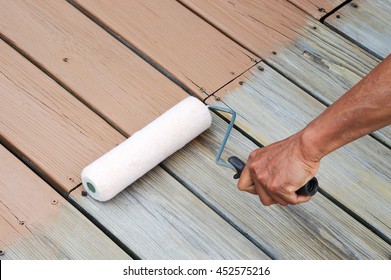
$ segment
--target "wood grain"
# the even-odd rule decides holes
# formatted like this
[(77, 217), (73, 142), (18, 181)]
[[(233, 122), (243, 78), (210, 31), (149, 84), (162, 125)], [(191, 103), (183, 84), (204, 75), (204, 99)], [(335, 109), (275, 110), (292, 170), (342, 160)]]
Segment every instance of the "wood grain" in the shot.
[(125, 138), (99, 117), (4, 42), (0, 40), (0, 122), (1, 142), (20, 153), (32, 165), (42, 172), (46, 178), (63, 191), (68, 192), (81, 183), (80, 175), (82, 168), (124, 140)]
[[(100, 85), (107, 88), (112, 85), (113, 95), (109, 95), (110, 90), (100, 92), (109, 96), (105, 99), (93, 92), (89, 94), (97, 102), (94, 107), (105, 112), (110, 112), (119, 106), (133, 105), (126, 110), (119, 110), (109, 115), (113, 122), (129, 134), (141, 123), (132, 123), (137, 121), (138, 109), (133, 110), (133, 106), (137, 106), (136, 100), (144, 107), (149, 107), (141, 114), (148, 119), (174, 100), (184, 97), (185, 93), (173, 87), (170, 81), (138, 59), (129, 51), (118, 46), (117, 41), (114, 45), (111, 36), (100, 33), (100, 28), (89, 23), (88, 19), (78, 16), (79, 12), (67, 3), (57, 2), (48, 1), (47, 6), (42, 2), (26, 3), (16, 2), (12, 6), (20, 7), (20, 13), (32, 20), (28, 25), (41, 23), (35, 17), (46, 17), (48, 24), (36, 36), (48, 40), (63, 36), (63, 32), (69, 36), (70, 44), (86, 44), (83, 55), (79, 57), (80, 54), (69, 55), (69, 62), (81, 60), (72, 68), (75, 72), (66, 69), (61, 74), (65, 79), (64, 83), (73, 82), (77, 85), (76, 80), (82, 78), (87, 80), (86, 85), (97, 90)], [(166, 192), (170, 185), (176, 187), (165, 200), (156, 191), (149, 191), (151, 200), (145, 200), (142, 207), (134, 200), (137, 210), (133, 212), (136, 216), (133, 225), (123, 224), (120, 219), (113, 218), (117, 212), (111, 212), (108, 205), (92, 201), (93, 208), (84, 207), (103, 224), (114, 223), (113, 233), (124, 243), (132, 246), (141, 257), (158, 258), (263, 258), (267, 257), (261, 251), (190, 193), (161, 169), (158, 177), (151, 182), (146, 181), (147, 185), (159, 186), (158, 190)], [(113, 148), (113, 142), (125, 139), (117, 133), (73, 97), (57, 88), (56, 84), (36, 69), (37, 74), (26, 65), (27, 72), (15, 71), (12, 76), (7, 72), (7, 77), (12, 80), (20, 79), (26, 83), (8, 90), (14, 83), (3, 77), (8, 82), (6, 92), (10, 92), (5, 100), (10, 104), (15, 101), (9, 96), (17, 90), (28, 96), (31, 101), (23, 96), (19, 106), (25, 105), (24, 110), (16, 110), (18, 106), (9, 107), (12, 112), (3, 113), (9, 119), (9, 131), (16, 130), (23, 134), (27, 127), (36, 128), (37, 142), (32, 144), (32, 150), (39, 150), (36, 154), (29, 154), (33, 160), (37, 160), (46, 153), (49, 161), (56, 160), (77, 170), (77, 177), (82, 167), (92, 160), (78, 165), (79, 158), (68, 159), (57, 155), (54, 148), (47, 150), (50, 143), (46, 138), (51, 139), (50, 134), (57, 134), (62, 140), (57, 143), (69, 143), (65, 146), (54, 146), (65, 153), (75, 156), (74, 150), (78, 151), (77, 155), (83, 154), (84, 150), (78, 149), (77, 141), (68, 138), (75, 137), (67, 125), (72, 119), (80, 127), (95, 128), (99, 137), (105, 136), (102, 142)], [(109, 50), (114, 60), (104, 59), (102, 66), (108, 64), (111, 68), (88, 68), (90, 61), (97, 62), (87, 50), (102, 57), (102, 52)], [(122, 89), (122, 99), (115, 98), (116, 82), (126, 89), (128, 85), (137, 84), (138, 81), (142, 83), (143, 91), (134, 93), (130, 87), (131, 95), (125, 95)], [(51, 123), (54, 128), (48, 129), (49, 135), (36, 123), (25, 123), (25, 126), (12, 126), (12, 120), (17, 120), (20, 114), (26, 114), (21, 118), (44, 124), (50, 128)], [(42, 75), (42, 79), (52, 87), (40, 89), (36, 92), (29, 89), (30, 85), (37, 87), (31, 77)], [(9, 141), (19, 147), (18, 138), (24, 138), (27, 143), (32, 137), (28, 135), (9, 136)], [(113, 202), (114, 208), (125, 209), (131, 198), (125, 195), (125, 200)], [(34, 49), (38, 57), (48, 52), (50, 57), (57, 50), (48, 48), (41, 52), (38, 43)], [(25, 46), (32, 38), (20, 39), (18, 46), (28, 53), (31, 43)], [(153, 211), (153, 200), (165, 202), (159, 212)], [(125, 71), (123, 64), (134, 60), (135, 64), (129, 64), (129, 72)], [(99, 220), (101, 213), (109, 213), (108, 220)], [(49, 69), (61, 70), (54, 60)], [(4, 67), (4, 71), (11, 71), (12, 65), (9, 61)], [(51, 100), (46, 102), (40, 95), (50, 94)], [(69, 179), (61, 172), (52, 177)], [(132, 239), (132, 245), (127, 242), (132, 231), (136, 234)], [(63, 107), (73, 109), (69, 114), (63, 113)], [(29, 115), (29, 105), (33, 114), (39, 114), (38, 118)], [(187, 205), (192, 201), (192, 208), (181, 209)], [(15, 37), (21, 38), (24, 32), (20, 31)], [(80, 39), (85, 31), (88, 38)], [(97, 153), (91, 153), (91, 157), (98, 158)], [(162, 97), (155, 97), (158, 90)], [(123, 215), (129, 215), (129, 212), (119, 212)], [(125, 62), (119, 60), (121, 53)], [(141, 193), (139, 199), (148, 194)], [(76, 28), (76, 23), (84, 29)], [(61, 131), (61, 126), (65, 126), (65, 131)], [(167, 233), (162, 233), (162, 229), (167, 229)], [(41, 61), (47, 63), (47, 57)], [(122, 230), (115, 232), (115, 227)], [(81, 85), (80, 92), (84, 92)], [(150, 221), (156, 223), (151, 226)], [(153, 87), (150, 93), (146, 92)], [(185, 205), (180, 208), (176, 205)], [(98, 44), (92, 49), (94, 43)], [(132, 74), (132, 72), (145, 74)], [(109, 79), (104, 77), (109, 74)], [(138, 236), (143, 236), (142, 241)], [(69, 28), (65, 32), (63, 28)], [(101, 38), (95, 36), (101, 34)], [(120, 104), (121, 100), (126, 104)], [(87, 137), (78, 131), (83, 137)], [(52, 93), (58, 91), (57, 95)], [(22, 18), (19, 24), (23, 23)], [(133, 230), (137, 227), (138, 231)]]
[[(232, 178), (234, 171), (227, 168), (216, 165), (214, 159), (228, 125), (218, 117), (214, 116), (211, 128), (173, 156), (165, 161), (164, 165), (175, 173), (182, 181), (186, 182), (191, 190), (221, 212), (238, 228), (273, 257), (279, 259), (357, 259), (388, 258), (391, 251), (391, 247), (374, 234), (319, 193), (309, 203), (301, 205), (284, 207), (279, 206), (263, 207), (256, 196), (241, 192), (236, 188), (237, 181)], [(233, 131), (223, 154), (224, 160), (233, 155), (245, 160), (250, 152), (258, 147), (237, 131)], [(249, 116), (245, 111), (237, 111), (243, 118)], [(322, 175), (321, 180), (322, 187), (325, 182)], [(273, 129), (267, 133), (274, 134)]]
[[(243, 1), (235, 0), (231, 1), (225, 0), (212, 1), (200, 0), (180, 0), (185, 4), (250, 51), (264, 59), (286, 77), (326, 104), (331, 104), (373, 69), (380, 61), (366, 52), (353, 43), (343, 38), (286, 1), (281, 0), (275, 1), (257, 1), (253, 0)], [(377, 137), (391, 148), (391, 129), (387, 128), (375, 133)]]
[(108, 229), (118, 237), (142, 259), (269, 259), (265, 254), (192, 194), (159, 167), (157, 167), (137, 181), (130, 187), (108, 202), (101, 203), (89, 197), (80, 196), (80, 188), (71, 193), (71, 198), (91, 214)]
[[(121, 123), (120, 130), (127, 130), (131, 134), (140, 129), (171, 107), (187, 96), (181, 89), (161, 74), (67, 2), (59, 0), (25, 1), (1, 0), (0, 21), (0, 33), (19, 48), (27, 55), (73, 91), (86, 103), (93, 108), (106, 108), (99, 112), (103, 117), (114, 123)], [(125, 113), (132, 111), (132, 117), (124, 119)]]
[(97, 228), (69, 203), (65, 200), (48, 185), (2, 146), (0, 144), (0, 249), (4, 254), (0, 256), (0, 260), (9, 259), (129, 259), (130, 257), (112, 241)]
[(344, 0), (287, 0), (309, 14), (311, 15), (318, 20), (336, 8), (344, 2)]
[[(366, 136), (324, 157), (318, 175), (322, 189), (345, 207), (365, 221), (387, 238), (391, 240), (391, 189), (391, 150), (370, 137)], [(298, 131), (323, 111), (326, 107), (281, 76), (265, 64), (261, 63), (262, 72), (256, 67), (217, 93), (217, 97), (221, 97), (222, 101), (236, 111), (239, 115), (237, 125), (261, 143), (267, 145), (287, 137)], [(211, 97), (209, 102), (215, 102)], [(237, 84), (240, 80), (242, 85)]]
[(252, 66), (257, 58), (202, 20), (175, 0), (136, 0), (132, 1), (120, 0), (108, 1), (92, 0), (76, 0), (75, 2), (97, 18), (101, 22), (166, 70), (201, 97), (205, 98), (204, 90), (209, 95)]
[(391, 12), (391, 1), (389, 0), (366, 1), (362, 0), (355, 0), (349, 4), (344, 6), (334, 14), (328, 17), (325, 21), (326, 24), (342, 33), (349, 38), (371, 52), (384, 59), (386, 57), (391, 53), (391, 33), (389, 19)]
[[(0, 110), (0, 128), (2, 139), (25, 157), (46, 177), (59, 184), (65, 192), (69, 192), (80, 183), (80, 173), (82, 168), (125, 139), (125, 138), (53, 81), (7, 45), (0, 40), (0, 97), (2, 110)], [(154, 187), (145, 193), (141, 190), (135, 201), (132, 197), (132, 192), (121, 195), (124, 199), (107, 204), (91, 201), (87, 204), (80, 203), (94, 217), (114, 232), (119, 240), (127, 245), (134, 247), (140, 256), (151, 258), (159, 257), (180, 258), (261, 258), (266, 257), (262, 252), (194, 196), (164, 171), (159, 168), (158, 175), (149, 179), (144, 179), (144, 184)], [(124, 224), (115, 210), (108, 206), (113, 205), (114, 209), (120, 209), (119, 214), (130, 217), (129, 199), (134, 201), (134, 222)], [(64, 210), (58, 220), (49, 220), (48, 224), (61, 227), (74, 217)], [(32, 184), (30, 188), (32, 203), (40, 203), (41, 189)], [(6, 244), (25, 250), (29, 243), (22, 238)], [(153, 201), (161, 201), (163, 204), (158, 212), (152, 210), (155, 206)], [(18, 201), (19, 195), (10, 191), (8, 195)], [(127, 242), (132, 231), (134, 232), (132, 243)], [(53, 240), (50, 246), (62, 246)], [(167, 197), (163, 199), (161, 192), (167, 192)], [(171, 186), (175, 186), (175, 190), (167, 191)], [(162, 229), (168, 229), (166, 234), (161, 233)], [(142, 200), (147, 194), (150, 199)], [(139, 240), (138, 235), (143, 235), (143, 239)], [(150, 248), (144, 244), (153, 244)], [(38, 211), (35, 207), (31, 213)], [(184, 209), (188, 205), (193, 207)], [(138, 203), (143, 200), (142, 206)], [(101, 220), (103, 215), (106, 220)], [(134, 228), (139, 228), (135, 233)]]

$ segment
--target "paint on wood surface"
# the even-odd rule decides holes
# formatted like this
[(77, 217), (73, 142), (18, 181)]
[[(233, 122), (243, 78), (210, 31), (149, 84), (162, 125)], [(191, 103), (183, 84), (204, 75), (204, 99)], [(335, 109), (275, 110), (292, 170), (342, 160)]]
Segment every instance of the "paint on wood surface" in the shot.
[[(2, 141), (5, 141), (30, 162), (43, 174), (61, 187), (63, 191), (68, 192), (80, 183), (80, 173), (82, 168), (124, 140), (126, 139), (90, 110), (2, 41), (0, 41), (0, 99), (2, 104), (0, 130), (2, 134)], [(137, 217), (143, 217), (145, 222), (138, 224), (139, 218), (135, 219), (139, 232), (148, 232), (141, 243), (134, 235), (138, 255), (154, 259), (155, 250), (160, 250), (161, 257), (180, 258), (267, 258), (263, 253), (178, 183), (164, 171), (159, 169), (159, 178), (145, 179), (147, 185), (157, 186), (159, 188), (147, 191), (151, 199), (143, 200), (142, 206), (137, 203), (147, 194), (142, 193), (133, 201), (137, 210), (133, 210)], [(110, 221), (101, 221), (102, 224), (114, 222), (120, 229), (116, 237), (124, 243), (129, 237), (129, 233), (136, 225), (123, 224), (119, 219), (111, 216), (109, 204), (103, 204), (95, 201), (90, 203), (94, 206), (88, 209), (92, 216), (100, 218), (100, 212), (110, 211), (106, 217)], [(64, 210), (60, 220), (47, 222), (60, 227), (65, 227), (61, 222), (67, 222), (73, 216)], [(127, 209), (129, 198), (124, 194), (125, 200), (116, 200), (114, 208)], [(33, 204), (43, 191), (33, 184), (29, 190), (35, 195), (31, 197)], [(174, 184), (177, 188), (163, 200), (160, 193), (168, 191), (165, 189)], [(191, 200), (196, 211), (184, 210), (177, 205), (184, 205)], [(159, 214), (149, 209), (155, 207), (153, 201), (163, 201)], [(23, 239), (9, 243), (24, 248), (28, 242)], [(8, 195), (17, 200), (20, 195), (8, 189)], [(155, 244), (155, 248), (144, 247), (145, 243)], [(153, 228), (147, 221), (159, 221)], [(167, 234), (161, 234), (162, 228), (169, 229)], [(217, 225), (210, 232), (208, 224)], [(230, 247), (233, 239), (236, 243), (237, 247)], [(170, 219), (178, 220), (174, 227)], [(225, 241), (213, 241), (216, 236)], [(54, 241), (52, 246), (62, 246)], [(61, 258), (66, 256), (57, 255), (52, 258)], [(160, 247), (164, 242), (168, 249)], [(193, 240), (197, 238), (198, 242), (194, 245)], [(119, 212), (124, 216), (130, 213)], [(240, 252), (244, 247), (246, 252)], [(188, 199), (185, 204), (184, 197)], [(205, 242), (204, 249), (201, 244)], [(84, 208), (88, 207), (81, 203)]]
[(92, 215), (142, 259), (269, 259), (265, 254), (218, 215), (167, 173), (163, 171), (160, 167), (156, 167), (110, 201), (103, 203), (94, 200), (90, 197), (82, 197), (79, 188), (71, 193), (71, 198)]
[[(200, 0), (180, 0), (185, 4), (203, 17), (223, 32), (255, 54), (264, 59), (286, 77), (328, 105), (332, 103), (370, 72), (380, 61), (351, 42), (343, 38), (286, 1), (281, 0), (275, 1), (257, 1), (253, 0), (245, 1), (235, 0), (231, 1), (225, 0), (212, 1)], [(387, 128), (376, 133), (377, 138), (391, 147), (391, 129)]]
[(48, 185), (2, 146), (0, 144), (0, 250), (4, 253), (0, 256), (0, 260), (7, 259), (130, 259), (128, 255), (106, 236), (69, 203), (65, 200)]
[[(186, 183), (191, 190), (230, 220), (237, 228), (267, 252), (271, 257), (279, 259), (369, 259), (388, 258), (391, 251), (391, 247), (374, 234), (319, 193), (308, 203), (295, 206), (282, 207), (278, 205), (266, 207), (261, 204), (258, 197), (239, 191), (233, 178), (234, 171), (217, 165), (214, 160), (228, 125), (218, 117), (213, 116), (212, 127), (184, 148), (165, 161), (164, 165)], [(229, 139), (222, 158), (226, 161), (228, 157), (234, 155), (245, 161), (250, 152), (258, 147), (238, 132), (234, 130)], [(238, 111), (242, 116), (246, 117), (245, 113)]]
[(0, 120), (1, 141), (13, 149), (44, 174), (45, 178), (67, 193), (81, 183), (80, 175), (82, 168), (124, 140), (125, 138), (93, 112), (5, 43), (0, 40)]
[(311, 15), (318, 20), (336, 8), (344, 2), (344, 0), (287, 0), (309, 14)]
[[(100, 111), (99, 114), (113, 122), (122, 124), (121, 130), (127, 130), (131, 134), (140, 129), (152, 121), (158, 116), (187, 96), (181, 89), (97, 25), (66, 1), (56, 0), (31, 1), (9, 0), (1, 0), (0, 21), (0, 33), (11, 42), (74, 92), (81, 99), (92, 108), (104, 107), (106, 111)], [(121, 119), (129, 111), (133, 112), (131, 118)]]
[[(264, 63), (260, 63), (259, 66), (246, 73), (216, 94), (222, 101), (238, 113), (237, 125), (263, 145), (267, 145), (290, 136), (305, 127), (308, 123), (322, 112), (326, 107), (281, 76)], [(318, 173), (321, 188), (351, 211), (367, 222), (391, 241), (391, 188), (391, 150), (370, 137), (366, 136), (334, 152), (324, 158)], [(239, 80), (242, 85), (237, 87)], [(215, 102), (211, 97), (209, 102)]]
[(391, 30), (390, 26), (391, 4), (391, 0), (379, 0), (373, 1), (359, 0), (355, 0), (344, 6), (335, 13), (327, 18), (325, 22), (326, 24), (342, 33), (349, 38), (371, 52), (384, 59), (386, 57), (391, 53)]
[(103, 1), (76, 0), (75, 2), (97, 18), (117, 34), (170, 73), (198, 95), (202, 99), (206, 97), (204, 91), (209, 95), (217, 90), (252, 66), (257, 58), (228, 38), (184, 7), (175, 0), (137, 0), (129, 1), (123, 0)]

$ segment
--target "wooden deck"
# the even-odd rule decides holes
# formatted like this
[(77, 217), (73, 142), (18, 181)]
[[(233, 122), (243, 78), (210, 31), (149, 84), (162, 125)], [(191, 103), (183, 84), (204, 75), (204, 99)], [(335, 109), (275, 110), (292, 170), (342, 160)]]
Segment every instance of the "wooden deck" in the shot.
[(0, 0), (0, 259), (307, 259), (391, 259), (391, 125), (360, 139), (325, 157), (318, 174), (322, 190), (307, 203), (295, 206), (263, 206), (256, 197), (238, 190), (231, 170), (215, 165), (214, 159), (227, 126), (224, 116), (214, 114), (212, 127), (110, 201), (103, 203), (82, 195), (81, 169), (140, 129), (190, 94), (208, 103), (229, 106), (238, 113), (236, 125), (222, 157), (236, 155), (245, 160), (251, 151), (297, 132), (369, 72), (391, 52), (391, 1), (291, 0), (266, 1), (244, 0), (131, 0), (72, 0)]

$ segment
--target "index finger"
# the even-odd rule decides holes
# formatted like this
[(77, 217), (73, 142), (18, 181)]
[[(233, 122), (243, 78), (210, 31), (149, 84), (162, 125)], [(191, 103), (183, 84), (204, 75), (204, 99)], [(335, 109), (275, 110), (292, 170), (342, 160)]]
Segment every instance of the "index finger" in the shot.
[(250, 172), (249, 168), (246, 164), (241, 174), (238, 182), (238, 186), (239, 190), (248, 192), (253, 194), (257, 194)]

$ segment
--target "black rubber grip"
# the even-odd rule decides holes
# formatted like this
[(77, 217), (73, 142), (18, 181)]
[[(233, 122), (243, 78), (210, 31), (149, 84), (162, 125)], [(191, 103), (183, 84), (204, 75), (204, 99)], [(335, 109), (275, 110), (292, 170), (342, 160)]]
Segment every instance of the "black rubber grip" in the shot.
[[(306, 184), (296, 191), (296, 194), (300, 195), (311, 196), (315, 195), (317, 193), (319, 186), (318, 181), (316, 177), (311, 178)], [(234, 175), (234, 179), (239, 179), (244, 168), (245, 167), (245, 163), (235, 156), (230, 156), (232, 157), (228, 158), (228, 162), (231, 163), (236, 170), (237, 173)]]

